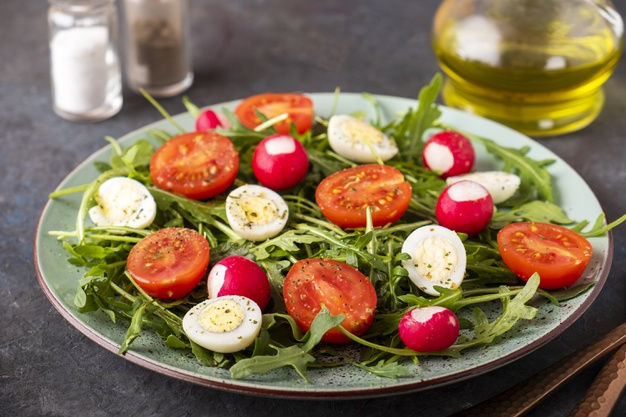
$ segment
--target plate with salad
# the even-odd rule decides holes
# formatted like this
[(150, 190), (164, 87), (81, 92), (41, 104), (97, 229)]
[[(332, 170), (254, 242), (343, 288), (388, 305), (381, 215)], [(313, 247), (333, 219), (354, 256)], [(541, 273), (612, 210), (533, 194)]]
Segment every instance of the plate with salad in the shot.
[(612, 257), (611, 228), (625, 219), (607, 225), (600, 204), (585, 181), (559, 157), (526, 136), (488, 120), (436, 104), (442, 78), (437, 74), (416, 99), (349, 93), (268, 93), (200, 109), (184, 98), (185, 113), (172, 117), (146, 95), (165, 118), (109, 143), (73, 170), (52, 194), (41, 215), (35, 239), (36, 266), (42, 289), (61, 315), (94, 342), (142, 366), (173, 377), (214, 388), (255, 395), (306, 398), (358, 398), (417, 391), (467, 379), (514, 361), (552, 340), (585, 312), (605, 284)]

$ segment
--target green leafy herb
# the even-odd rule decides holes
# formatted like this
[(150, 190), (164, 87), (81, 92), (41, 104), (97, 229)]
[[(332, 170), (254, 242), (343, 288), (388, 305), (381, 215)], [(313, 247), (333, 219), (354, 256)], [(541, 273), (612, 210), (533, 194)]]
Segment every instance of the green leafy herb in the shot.
[(383, 360), (378, 361), (375, 365), (371, 366), (364, 363), (359, 363), (354, 361), (347, 357), (345, 359), (349, 362), (358, 367), (368, 372), (380, 377), (389, 378), (395, 379), (405, 377), (410, 375), (411, 373), (407, 367), (401, 365), (396, 362), (387, 363)]
[(313, 356), (307, 353), (298, 344), (284, 348), (279, 348), (275, 347), (277, 354), (269, 356), (257, 356), (241, 360), (235, 364), (230, 369), (230, 374), (233, 379), (242, 379), (254, 374), (262, 375), (274, 370), (287, 366), (293, 367), (301, 377), (307, 381), (306, 372), (307, 366), (316, 360)]
[(560, 224), (570, 224), (574, 221), (569, 219), (561, 207), (549, 202), (534, 200), (505, 211), (499, 211), (494, 214), (491, 220), (489, 227), (498, 230), (511, 223), (518, 221), (544, 222)]

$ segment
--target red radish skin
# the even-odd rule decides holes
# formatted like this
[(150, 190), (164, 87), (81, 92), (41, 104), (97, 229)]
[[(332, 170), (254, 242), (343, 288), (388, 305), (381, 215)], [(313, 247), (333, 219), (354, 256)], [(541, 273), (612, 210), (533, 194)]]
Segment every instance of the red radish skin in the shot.
[(309, 161), (308, 156), (304, 147), (298, 140), (289, 135), (278, 134), (269, 136), (261, 141), (257, 146), (254, 152), (252, 160), (252, 167), (254, 175), (261, 184), (266, 187), (275, 190), (283, 190), (291, 188), (297, 185), (306, 176), (309, 166)]
[(444, 189), (437, 202), (435, 212), (438, 223), (442, 226), (446, 227), (459, 233), (463, 233), (469, 236), (474, 236), (478, 234), (487, 227), (493, 214), (494, 208), (493, 200), (487, 189), (483, 186), (473, 181), (464, 180), (453, 184)]
[(196, 119), (195, 124), (196, 131), (211, 131), (219, 127), (227, 128), (230, 127), (229, 123), (221, 117), (219, 114), (212, 110), (208, 109), (200, 113)]
[(227, 295), (234, 295), (243, 296), (251, 299), (257, 303), (262, 311), (267, 307), (271, 296), (269, 282), (266, 274), (260, 266), (251, 260), (242, 256), (230, 256), (222, 260), (215, 264), (208, 275), (207, 284), (209, 298), (214, 298)]
[(443, 350), (449, 348), (457, 340), (460, 330), (460, 326), (457, 316), (450, 310), (446, 308), (438, 306), (427, 306), (429, 307), (416, 308), (406, 313), (400, 321), (399, 326), (399, 335), (404, 344), (410, 349), (420, 352), (431, 352)]
[(444, 179), (450, 176), (456, 176), (470, 172), (475, 162), (475, 152), (471, 142), (467, 137), (457, 132), (451, 131), (444, 131), (436, 134), (429, 138), (423, 149), (422, 156), (424, 164), (427, 168), (438, 173)]

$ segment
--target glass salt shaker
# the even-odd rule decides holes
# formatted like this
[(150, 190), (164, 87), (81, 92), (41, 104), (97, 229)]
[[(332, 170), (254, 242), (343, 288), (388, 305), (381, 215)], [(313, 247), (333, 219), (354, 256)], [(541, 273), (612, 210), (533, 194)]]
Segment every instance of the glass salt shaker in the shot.
[(185, 91), (193, 82), (190, 31), (187, 2), (183, 0), (123, 0), (125, 51), (125, 74), (129, 87), (136, 91), (143, 89), (155, 97), (169, 97)]
[(53, 109), (61, 118), (78, 122), (94, 122), (106, 119), (116, 114), (123, 106), (121, 72), (117, 49), (117, 11), (114, 0), (49, 0), (48, 18), (50, 49), (50, 66), (52, 89)]

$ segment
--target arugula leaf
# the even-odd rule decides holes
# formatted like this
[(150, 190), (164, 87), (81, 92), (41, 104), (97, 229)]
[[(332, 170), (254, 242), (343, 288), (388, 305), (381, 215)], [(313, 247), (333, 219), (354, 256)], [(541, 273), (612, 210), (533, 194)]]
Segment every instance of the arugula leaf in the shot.
[[(232, 140), (235, 145), (238, 149), (246, 149), (250, 146), (254, 146), (268, 135), (269, 131), (259, 132), (248, 128), (243, 125), (235, 114), (229, 108), (222, 108), (222, 112), (231, 126), (230, 128), (226, 129), (219, 127), (214, 131), (225, 136)], [(267, 117), (263, 114), (257, 113), (262, 121), (267, 121)]]
[(215, 216), (227, 222), (225, 211), (225, 202), (220, 200), (202, 201), (192, 200), (185, 197), (164, 190), (154, 186), (148, 187), (160, 210), (167, 210), (171, 209), (172, 205), (176, 204), (185, 211), (189, 212), (191, 216), (200, 221), (211, 224), (215, 221)]
[(130, 345), (141, 333), (143, 326), (143, 319), (145, 312), (148, 303), (143, 303), (138, 307), (134, 313), (132, 318), (131, 323), (128, 329), (123, 342), (120, 347), (118, 353), (123, 355), (127, 351)]
[(484, 260), (484, 261), (468, 263), (466, 267), (468, 276), (463, 282), (463, 289), (484, 288), (495, 284), (500, 285), (515, 285), (519, 283), (519, 278), (502, 262), (496, 262), (494, 259)]
[(308, 333), (308, 338), (302, 348), (305, 352), (309, 352), (319, 343), (326, 332), (338, 326), (344, 321), (345, 317), (342, 315), (334, 316), (330, 315), (328, 308), (323, 307), (318, 313), (312, 323)]
[(434, 298), (427, 298), (423, 296), (419, 296), (414, 294), (408, 294), (398, 297), (399, 298), (408, 305), (419, 307), (434, 306), (440, 306), (448, 308), (455, 312), (459, 309), (456, 303), (462, 299), (463, 294), (460, 288), (450, 289), (438, 286), (435, 286), (440, 295)]
[(278, 352), (274, 355), (268, 356), (269, 355), (257, 356), (240, 360), (230, 368), (230, 374), (233, 379), (242, 379), (254, 374), (260, 375), (265, 374), (273, 370), (287, 366), (293, 367), (296, 371), (305, 381), (310, 382), (306, 376), (306, 371), (308, 364), (314, 362), (315, 358), (306, 352), (298, 345), (294, 345), (284, 348), (272, 347)]
[(387, 363), (383, 360), (381, 360), (374, 365), (367, 365), (363, 363), (359, 363), (352, 360), (348, 357), (345, 357), (346, 361), (364, 370), (377, 376), (382, 377), (394, 379), (405, 377), (410, 375), (411, 373), (408, 368), (401, 365), (396, 362)]
[(193, 103), (189, 98), (189, 97), (185, 95), (185, 96), (182, 97), (183, 106), (184, 105), (188, 113), (195, 119), (199, 116), (201, 112), (200, 108)]
[(565, 214), (562, 208), (551, 202), (540, 201), (534, 200), (508, 210), (498, 211), (494, 214), (490, 222), (489, 228), (498, 230), (511, 223), (520, 221), (544, 222), (562, 224), (570, 224), (574, 222)]
[[(142, 170), (146, 172), (145, 167), (149, 164), (151, 157), (154, 152), (154, 149), (151, 143), (145, 139), (140, 139), (119, 153), (114, 153), (110, 159), (110, 165), (112, 169), (121, 168), (128, 168), (133, 175), (147, 181), (148, 175), (139, 171)], [(115, 140), (111, 138), (109, 143), (119, 146)]]
[(301, 330), (296, 322), (292, 317), (287, 314), (277, 313), (270, 314), (263, 314), (263, 328), (264, 328), (271, 332), (278, 324), (277, 318), (283, 320), (289, 325), (289, 328), (292, 339), (298, 342), (303, 342), (305, 339), (305, 335), (303, 335)]
[(538, 293), (543, 296), (553, 301), (554, 304), (559, 304), (559, 302), (566, 301), (570, 299), (574, 298), (587, 291), (597, 284), (595, 282), (590, 282), (578, 285), (573, 287), (559, 290), (553, 290), (549, 292), (543, 290), (539, 290)]
[[(447, 350), (459, 352), (462, 350), (479, 345), (492, 343), (495, 338), (505, 333), (513, 327), (520, 319), (529, 320), (533, 319), (537, 313), (537, 308), (527, 305), (537, 291), (540, 279), (538, 274), (534, 273), (529, 279), (521, 291), (512, 299), (507, 296), (502, 298), (503, 310), (501, 315), (490, 323), (484, 312), (478, 308), (474, 308), (473, 312), (474, 320), (474, 339), (456, 344)], [(509, 291), (506, 287), (501, 287), (500, 293), (506, 293)]]
[(78, 255), (84, 259), (88, 258), (103, 259), (112, 254), (116, 252), (113, 248), (96, 245), (90, 244), (78, 246), (74, 247), (74, 254)]
[(327, 150), (320, 150), (313, 148), (308, 148), (307, 152), (310, 162), (314, 170), (318, 170), (321, 174), (320, 178), (319, 180), (332, 174), (343, 169), (347, 168), (349, 165), (342, 161), (338, 159), (334, 158), (328, 158), (327, 154)]
[(200, 363), (205, 366), (214, 366), (215, 362), (212, 353), (208, 350), (202, 347), (194, 342), (190, 340), (190, 344), (191, 346), (192, 352), (198, 361)]
[(299, 244), (309, 244), (324, 241), (323, 237), (307, 234), (305, 230), (289, 230), (285, 232), (252, 247), (250, 251), (257, 261), (263, 260), (270, 257), (271, 255), (272, 248), (279, 248), (289, 253), (292, 252), (296, 252), (300, 250)]
[[(307, 341), (302, 345), (297, 344), (284, 348), (272, 346), (276, 351), (276, 355), (258, 355), (240, 360), (230, 368), (231, 377), (235, 379), (241, 379), (253, 374), (264, 374), (276, 369), (288, 366), (293, 367), (304, 380), (309, 382), (306, 373), (307, 366), (315, 361), (314, 357), (308, 353), (320, 342), (323, 335), (329, 330), (337, 326), (344, 320), (344, 316), (331, 316), (328, 309), (323, 307), (317, 315), (303, 339)], [(267, 324), (264, 319), (264, 325)]]
[(178, 337), (172, 334), (171, 334), (166, 337), (166, 338), (164, 342), (164, 345), (171, 348), (180, 349), (189, 348), (192, 346), (191, 345), (185, 342)]
[(626, 214), (622, 216), (616, 220), (605, 226), (605, 214), (600, 214), (591, 229), (586, 231), (581, 230), (588, 226), (588, 221), (583, 221), (579, 223), (571, 229), (588, 238), (603, 236), (611, 230), (616, 227), (625, 222), (626, 222)]
[(418, 105), (416, 111), (409, 110), (398, 124), (392, 129), (391, 134), (399, 144), (401, 152), (404, 159), (410, 159), (415, 157), (421, 153), (422, 143), (422, 138), (425, 131), (430, 128), (441, 115), (441, 111), (435, 103), (441, 89), (443, 78), (440, 73), (436, 73), (431, 80), (429, 85), (422, 88), (418, 95)]
[(305, 224), (297, 224), (293, 226), (298, 230), (302, 230), (316, 237), (333, 245), (340, 250), (345, 251), (344, 253), (353, 252), (360, 258), (362, 259), (375, 269), (382, 271), (386, 271), (387, 269), (385, 264), (377, 255), (361, 250), (354, 250), (354, 242), (346, 242), (343, 237), (339, 237), (315, 227)]

